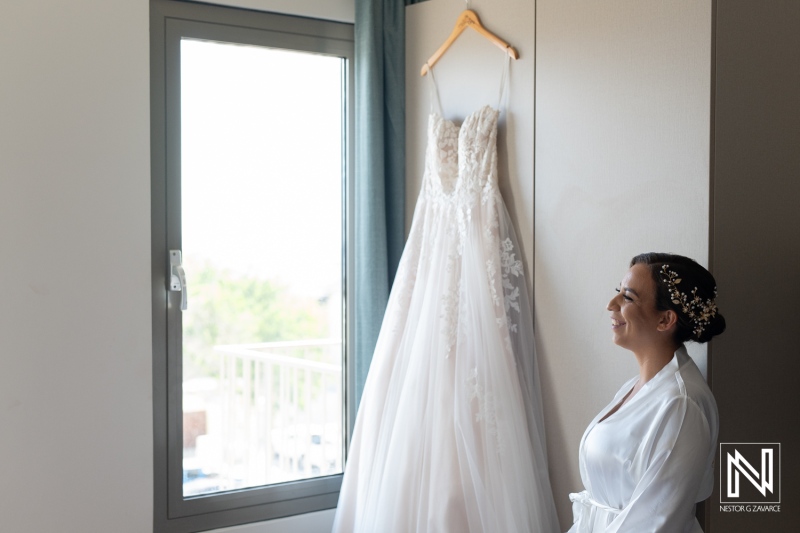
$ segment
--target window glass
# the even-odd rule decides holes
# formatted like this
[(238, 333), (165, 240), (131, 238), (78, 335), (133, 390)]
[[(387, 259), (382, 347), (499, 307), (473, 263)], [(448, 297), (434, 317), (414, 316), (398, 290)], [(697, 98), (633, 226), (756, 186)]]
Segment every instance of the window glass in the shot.
[(343, 461), (342, 335), (343, 327), (343, 58), (270, 48), (183, 38), (180, 44), (181, 239), (183, 267), (186, 273), (187, 307), (182, 316), (183, 495), (193, 496), (342, 473)]

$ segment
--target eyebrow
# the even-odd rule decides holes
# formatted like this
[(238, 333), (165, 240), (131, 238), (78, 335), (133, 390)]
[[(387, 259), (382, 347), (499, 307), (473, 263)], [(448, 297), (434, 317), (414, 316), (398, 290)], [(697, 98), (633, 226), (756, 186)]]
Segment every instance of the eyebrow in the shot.
[(628, 287), (623, 287), (623, 289), (624, 291), (633, 293), (635, 296), (639, 297), (639, 294), (634, 290)]

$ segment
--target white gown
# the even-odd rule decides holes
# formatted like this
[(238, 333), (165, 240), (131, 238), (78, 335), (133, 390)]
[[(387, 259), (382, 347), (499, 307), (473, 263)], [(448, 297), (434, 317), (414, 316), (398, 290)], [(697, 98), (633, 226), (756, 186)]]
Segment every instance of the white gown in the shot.
[(531, 314), (518, 245), (498, 188), (496, 138), (499, 111), (487, 105), (469, 115), (460, 127), (433, 111), (429, 118), (425, 172), (409, 236), (393, 286), (358, 413), (333, 528), (336, 533), (448, 532), (457, 533), (553, 533), (559, 530), (548, 474)]
[(633, 378), (622, 387), (611, 403), (598, 414), (588, 427), (581, 441), (579, 454), (580, 474), (586, 490), (569, 496), (573, 503), (574, 524), (568, 533), (703, 533), (695, 517), (695, 504), (711, 496), (714, 482), (714, 461), (718, 431), (718, 414), (714, 398), (699, 370), (682, 346), (668, 364), (616, 412), (601, 422), (602, 417), (616, 406), (633, 387), (638, 378)]

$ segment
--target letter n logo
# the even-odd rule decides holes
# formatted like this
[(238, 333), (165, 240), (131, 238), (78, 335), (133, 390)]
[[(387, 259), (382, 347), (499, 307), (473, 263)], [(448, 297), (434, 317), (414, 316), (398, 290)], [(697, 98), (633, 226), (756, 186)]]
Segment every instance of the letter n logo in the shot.
[(770, 503), (780, 503), (780, 443), (720, 443), (720, 460), (722, 464), (720, 470), (720, 485), (721, 503), (751, 503), (755, 504)]

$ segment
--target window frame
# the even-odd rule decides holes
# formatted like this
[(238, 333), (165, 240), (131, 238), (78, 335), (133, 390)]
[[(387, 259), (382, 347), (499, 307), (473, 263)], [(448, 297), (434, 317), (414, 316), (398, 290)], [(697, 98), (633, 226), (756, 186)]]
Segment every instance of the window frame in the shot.
[[(154, 531), (158, 533), (201, 531), (334, 508), (337, 502), (343, 474), (208, 495), (184, 497), (182, 485), (182, 447), (181, 332), (179, 327), (168, 328), (168, 313), (179, 313), (179, 296), (168, 292), (168, 249), (181, 249), (180, 220), (180, 202), (169, 207), (170, 199), (180, 198), (180, 39), (185, 37), (296, 50), (343, 58), (343, 91), (346, 109), (343, 122), (343, 238), (352, 243), (352, 181), (354, 102), (354, 48), (352, 24), (172, 0), (150, 0), (151, 69), (151, 216), (153, 356), (154, 486)], [(344, 357), (343, 366), (345, 448), (349, 442), (355, 410), (351, 400), (352, 373), (348, 339), (352, 338), (352, 322), (346, 281), (352, 278), (351, 246), (346, 245), (343, 260), (343, 300), (345, 307), (343, 330)]]

